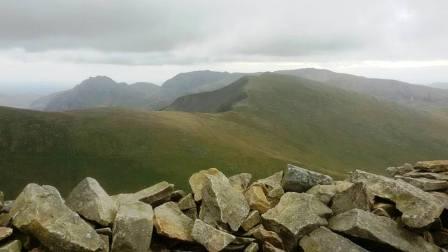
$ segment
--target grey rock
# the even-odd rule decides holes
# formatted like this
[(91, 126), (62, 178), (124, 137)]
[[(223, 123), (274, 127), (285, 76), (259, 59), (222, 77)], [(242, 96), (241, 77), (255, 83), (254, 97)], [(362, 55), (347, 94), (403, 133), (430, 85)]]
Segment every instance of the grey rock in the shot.
[(264, 242), (263, 245), (263, 252), (284, 252), (285, 250), (275, 247), (275, 246), (268, 242)]
[(257, 225), (261, 223), (261, 218), (260, 213), (256, 210), (252, 210), (246, 218), (241, 225), (241, 226), (246, 232), (250, 230)]
[(260, 179), (254, 182), (252, 185), (261, 185), (263, 186), (265, 191), (266, 191), (266, 195), (271, 201), (277, 199), (277, 202), (284, 193), (284, 191), (282, 185), (283, 171), (279, 171), (270, 176), (266, 178)]
[(396, 167), (390, 167), (386, 168), (386, 170), (390, 176), (402, 175), (406, 173), (408, 173), (414, 171), (414, 167), (410, 164), (409, 163), (405, 163), (404, 165)]
[(181, 210), (185, 210), (193, 208), (196, 208), (196, 204), (194, 200), (192, 193), (188, 194), (179, 200), (178, 205)]
[(139, 201), (152, 205), (157, 205), (169, 201), (174, 189), (174, 185), (167, 182), (163, 181), (152, 186), (141, 190), (135, 193), (119, 194), (111, 197), (116, 201), (118, 205), (122, 204), (131, 203)]
[(298, 240), (304, 235), (316, 228), (322, 225), (328, 225), (325, 217), (331, 215), (332, 213), (331, 209), (321, 202), (314, 196), (309, 194), (303, 193), (288, 192), (283, 195), (277, 205), (262, 215), (263, 225), (268, 229), (280, 234), (288, 250), (294, 249), (297, 245)]
[(244, 191), (248, 188), (252, 179), (252, 175), (249, 173), (241, 173), (239, 174), (234, 175), (230, 177), (229, 176), (229, 181), (232, 186), (236, 189), (243, 192)]
[(159, 206), (154, 209), (154, 225), (156, 229), (158, 234), (171, 238), (184, 241), (193, 241), (191, 234), (194, 222), (191, 218), (187, 216), (181, 211), (176, 203), (172, 202), (168, 202)]
[(423, 178), (439, 180), (448, 180), (448, 172), (432, 173), (434, 172), (419, 172), (415, 171), (417, 172), (411, 172), (401, 175), (405, 177), (416, 178)]
[(189, 217), (194, 220), (197, 218), (198, 218), (198, 213), (197, 208), (191, 208), (189, 209), (183, 210), (183, 213)]
[(279, 248), (284, 248), (283, 240), (281, 238), (278, 234), (272, 231), (267, 230), (260, 224), (243, 235), (246, 236), (252, 236), (261, 242), (261, 243), (268, 242)]
[(331, 208), (334, 214), (338, 214), (352, 209), (356, 208), (364, 210), (370, 210), (373, 204), (373, 196), (368, 193), (366, 185), (362, 181), (354, 184), (348, 189), (342, 192), (336, 194), (333, 198)]
[(307, 235), (302, 238), (299, 243), (304, 252), (326, 252), (330, 251), (335, 252), (369, 252), (367, 250), (354, 243), (348, 239), (340, 235), (339, 235), (324, 227), (321, 227), (316, 229)]
[(22, 243), (18, 240), (14, 240), (0, 247), (0, 252), (21, 252), (22, 250)]
[(444, 190), (448, 189), (448, 181), (424, 178), (416, 178), (401, 176), (395, 176), (395, 178), (399, 179), (419, 188), (425, 191), (433, 191)]
[(192, 235), (193, 239), (205, 247), (209, 251), (221, 251), (234, 240), (235, 240), (235, 236), (232, 235), (217, 229), (210, 225), (204, 222), (199, 219), (196, 219), (192, 230)]
[(110, 250), (110, 236), (102, 234), (99, 234), (99, 235), (103, 242), (104, 246), (104, 252), (109, 252)]
[(259, 245), (256, 243), (252, 243), (248, 245), (244, 250), (244, 252), (255, 252), (259, 251)]
[(218, 169), (214, 168), (211, 168), (206, 170), (202, 170), (192, 175), (189, 179), (189, 183), (192, 190), (195, 201), (201, 201), (202, 199), (202, 193), (204, 185), (206, 184), (208, 179), (207, 180), (206, 174), (211, 175), (221, 174), (221, 173)]
[(0, 227), (0, 241), (1, 241), (7, 238), (12, 235), (13, 231), (13, 229), (12, 228), (4, 227)]
[(358, 170), (351, 173), (351, 183), (364, 182), (370, 194), (389, 200), (395, 203), (397, 208), (402, 214), (401, 219), (404, 224), (412, 228), (420, 228), (425, 227), (434, 222), (442, 214), (443, 206), (439, 200), (429, 193), (422, 190), (405, 182), (382, 176), (373, 174)]
[(65, 205), (64, 202), (56, 188), (49, 186), (40, 186), (36, 184), (28, 184), (25, 188), (14, 202), (10, 212), (13, 217), (13, 225), (18, 229), (33, 236), (52, 251), (102, 251), (103, 247), (103, 243), (100, 237), (91, 226), (82, 220), (80, 216)]
[(94, 221), (104, 226), (110, 225), (113, 221), (116, 215), (117, 207), (115, 202), (106, 192), (94, 178), (87, 177), (78, 184), (71, 192), (67, 198), (66, 201), (67, 206), (85, 218), (89, 220)]
[(233, 231), (237, 231), (249, 212), (249, 206), (245, 199), (244, 195), (239, 191), (232, 187), (229, 181), (225, 175), (218, 171), (214, 171), (213, 173), (205, 173), (205, 182), (202, 188), (202, 203), (199, 215), (199, 218), (210, 224), (215, 226), (219, 223), (227, 223)]
[(448, 172), (448, 160), (434, 160), (432, 161), (421, 161), (417, 162), (414, 166), (415, 169), (423, 171), (434, 172)]
[(309, 189), (306, 193), (315, 195), (320, 201), (327, 205), (328, 205), (335, 194), (338, 193), (345, 191), (353, 185), (353, 183), (346, 181), (335, 181), (334, 184), (328, 185), (316, 185)]
[(333, 179), (329, 176), (316, 172), (305, 169), (294, 165), (288, 164), (283, 174), (282, 184), (284, 191), (295, 192), (304, 192), (316, 185), (328, 185), (333, 183)]
[(343, 233), (350, 236), (361, 238), (388, 245), (402, 251), (416, 252), (425, 251), (439, 251), (439, 248), (433, 244), (427, 242), (421, 237), (401, 227), (394, 221), (386, 217), (378, 216), (372, 213), (358, 209), (353, 209), (351, 210), (333, 217), (329, 221), (329, 226), (332, 230)]
[(142, 202), (135, 202), (133, 203), (121, 204), (118, 209), (117, 215), (116, 215), (113, 228), (113, 237), (111, 251), (116, 252), (147, 252), (150, 246), (153, 227), (153, 210), (151, 206)]
[(447, 193), (437, 192), (430, 192), (431, 196), (432, 195), (439, 200), (444, 208), (444, 209), (448, 210), (448, 195)]

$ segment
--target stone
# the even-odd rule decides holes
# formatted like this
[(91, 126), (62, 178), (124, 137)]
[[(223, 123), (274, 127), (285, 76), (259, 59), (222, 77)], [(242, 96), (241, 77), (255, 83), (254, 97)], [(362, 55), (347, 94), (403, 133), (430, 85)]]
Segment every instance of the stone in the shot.
[(250, 244), (256, 241), (256, 239), (254, 238), (248, 237), (244, 237), (236, 236), (234, 240), (228, 245), (226, 246), (225, 251), (242, 251)]
[(258, 252), (259, 250), (259, 245), (256, 243), (252, 243), (248, 245), (244, 250), (244, 252)]
[(284, 191), (281, 183), (283, 175), (283, 171), (279, 171), (270, 176), (266, 178), (255, 181), (252, 185), (262, 185), (266, 191), (266, 196), (270, 198), (270, 200), (275, 199), (279, 199), (284, 193)]
[(211, 168), (207, 170), (202, 170), (192, 175), (189, 179), (189, 183), (192, 190), (195, 201), (201, 201), (202, 199), (202, 194), (203, 188), (207, 181), (207, 179), (206, 174), (213, 175), (219, 174), (221, 173), (218, 169), (214, 168)]
[(329, 228), (337, 232), (354, 237), (360, 238), (388, 245), (396, 249), (403, 251), (415, 252), (426, 251), (439, 251), (438, 247), (433, 244), (427, 242), (421, 237), (401, 227), (394, 221), (386, 217), (378, 216), (372, 213), (358, 209), (353, 209), (351, 210), (332, 217), (329, 221)]
[(246, 218), (241, 225), (241, 226), (246, 232), (248, 231), (257, 225), (261, 223), (261, 218), (260, 213), (256, 210), (252, 210)]
[(63, 200), (56, 188), (49, 186), (40, 186), (36, 184), (28, 184), (14, 202), (10, 213), (13, 218), (12, 222), (15, 227), (23, 232), (31, 235), (41, 242), (41, 244), (53, 251), (101, 251), (103, 248), (103, 242), (99, 236), (92, 227), (83, 220), (80, 216), (65, 205)]
[(96, 231), (99, 235), (100, 234), (111, 236), (112, 236), (112, 229), (108, 227), (104, 227), (106, 228), (102, 228), (96, 229)]
[(117, 209), (116, 203), (106, 192), (94, 178), (87, 177), (78, 184), (71, 192), (67, 198), (66, 201), (67, 206), (82, 216), (87, 219), (95, 222), (101, 225), (106, 226), (110, 225), (113, 221), (115, 217)]
[(333, 197), (336, 193), (340, 193), (346, 190), (351, 187), (353, 183), (346, 181), (335, 181), (334, 184), (328, 185), (316, 185), (309, 189), (306, 193), (315, 195), (321, 202), (327, 205), (328, 205)]
[(192, 235), (193, 239), (205, 247), (209, 251), (221, 251), (234, 240), (235, 240), (235, 236), (217, 229), (199, 219), (196, 219), (192, 231)]
[(7, 200), (3, 202), (3, 207), (1, 208), (1, 212), (5, 213), (9, 213), (11, 209), (12, 205), (15, 202), (11, 200)]
[(405, 182), (382, 176), (373, 174), (358, 170), (355, 170), (351, 175), (351, 183), (364, 182), (370, 194), (389, 200), (395, 203), (396, 207), (402, 214), (401, 219), (404, 224), (412, 228), (422, 228), (427, 226), (434, 222), (442, 214), (443, 206), (439, 200), (429, 193), (422, 190)]
[(263, 245), (263, 252), (284, 252), (285, 250), (275, 247), (275, 246), (268, 242), (264, 242)]
[(316, 229), (307, 235), (302, 238), (299, 243), (304, 252), (325, 252), (329, 251), (336, 252), (369, 252), (367, 250), (354, 243), (348, 239), (340, 235), (339, 235), (324, 227), (321, 227)]
[(386, 168), (386, 170), (390, 176), (402, 175), (407, 173), (412, 172), (414, 171), (414, 167), (410, 164), (409, 163), (405, 163), (404, 165), (396, 167), (390, 167)]
[(193, 241), (191, 234), (194, 222), (191, 218), (185, 215), (181, 210), (176, 203), (172, 202), (168, 202), (159, 206), (154, 209), (154, 225), (156, 229), (158, 234), (171, 238), (184, 241)]
[(181, 190), (177, 190), (172, 192), (170, 197), (170, 201), (178, 202), (181, 199), (187, 195), (187, 193), (185, 191)]
[(262, 224), (260, 224), (243, 235), (246, 236), (252, 236), (254, 237), (261, 242), (268, 242), (273, 245), (277, 247), (282, 248), (284, 247), (283, 242), (283, 241), (280, 236), (276, 233), (265, 229)]
[(253, 209), (259, 211), (260, 213), (264, 213), (272, 207), (270, 202), (266, 196), (262, 186), (260, 185), (251, 185), (247, 190), (244, 195), (250, 207), (250, 209)]
[(336, 194), (333, 198), (331, 208), (334, 214), (338, 214), (352, 209), (356, 208), (364, 210), (369, 210), (373, 204), (373, 196), (368, 194), (366, 184), (359, 182), (354, 184), (348, 189), (342, 192)]
[(170, 200), (172, 194), (174, 189), (174, 185), (167, 182), (163, 181), (152, 186), (141, 190), (135, 193), (120, 194), (112, 196), (112, 197), (118, 204), (131, 203), (139, 201), (149, 204), (154, 206), (165, 202)]
[(7, 238), (12, 235), (13, 231), (13, 229), (12, 228), (4, 227), (0, 227), (0, 241), (1, 241)]
[(299, 239), (312, 230), (322, 225), (328, 225), (325, 217), (332, 214), (332, 210), (322, 203), (315, 196), (304, 193), (286, 192), (281, 198), (279, 203), (273, 208), (261, 215), (263, 224), (266, 228), (279, 234), (282, 238), (287, 250), (291, 250), (295, 248)]
[(198, 213), (197, 208), (189, 208), (191, 209), (183, 210), (183, 213), (189, 217), (194, 220), (197, 218), (198, 218)]
[(237, 231), (249, 212), (249, 206), (242, 192), (239, 191), (232, 187), (226, 176), (217, 170), (210, 173), (205, 173), (205, 182), (202, 188), (202, 203), (199, 215), (199, 218), (209, 224), (215, 226), (219, 223), (223, 223), (228, 224), (233, 231)]
[(244, 192), (248, 187), (249, 186), (252, 179), (252, 175), (249, 173), (241, 173), (239, 174), (234, 175), (230, 177), (229, 176), (229, 181), (232, 186), (233, 187), (238, 190), (242, 192)]
[(153, 228), (153, 210), (151, 206), (142, 202), (135, 202), (133, 203), (121, 204), (118, 209), (118, 211), (114, 221), (113, 230), (113, 236), (111, 250), (113, 252), (147, 252), (150, 246)]
[(439, 180), (448, 180), (448, 172), (435, 173), (431, 172), (419, 172), (415, 171), (417, 172), (412, 172), (406, 173), (402, 175), (403, 177), (418, 178), (423, 178)]
[(11, 221), (11, 217), (9, 213), (1, 213), (0, 216), (0, 227), (4, 227), (9, 226)]
[(395, 176), (395, 178), (399, 179), (419, 188), (425, 191), (433, 191), (444, 190), (448, 189), (448, 181), (424, 178), (415, 178), (400, 176)]
[(104, 252), (109, 252), (110, 250), (110, 236), (102, 234), (99, 234), (99, 235), (103, 242), (104, 246)]
[(398, 217), (400, 215), (399, 211), (395, 208), (395, 205), (387, 203), (379, 202), (377, 203), (375, 203), (372, 208), (372, 213), (377, 214), (375, 215), (383, 216), (387, 217), (392, 218)]
[(22, 245), (20, 241), (18, 240), (14, 240), (0, 247), (0, 252), (21, 252), (22, 250)]
[(185, 210), (193, 208), (196, 208), (196, 204), (194, 200), (192, 193), (188, 194), (179, 200), (178, 205), (181, 210)]
[(444, 208), (444, 209), (448, 210), (448, 195), (447, 193), (437, 192), (430, 192), (431, 196), (432, 195), (439, 200)]
[(286, 168), (283, 173), (282, 184), (284, 191), (291, 192), (304, 192), (316, 185), (329, 185), (333, 183), (333, 179), (330, 176), (326, 175), (289, 164), (288, 164)]
[(421, 161), (417, 162), (414, 166), (415, 169), (423, 171), (434, 172), (448, 172), (448, 160), (434, 160), (432, 161)]

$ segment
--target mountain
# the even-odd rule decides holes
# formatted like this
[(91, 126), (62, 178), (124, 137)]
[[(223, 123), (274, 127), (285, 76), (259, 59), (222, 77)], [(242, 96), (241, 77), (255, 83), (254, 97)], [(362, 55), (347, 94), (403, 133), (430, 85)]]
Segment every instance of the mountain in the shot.
[(448, 89), (448, 83), (439, 82), (437, 83), (433, 83), (428, 86), (430, 86), (434, 88), (447, 89)]
[(38, 99), (32, 104), (31, 108), (38, 110), (49, 111), (65, 111), (91, 108), (104, 107), (138, 108), (145, 109), (160, 109), (170, 104), (177, 97), (198, 92), (214, 90), (225, 86), (235, 81), (243, 75), (239, 73), (216, 72), (210, 71), (193, 71), (195, 72), (182, 73), (177, 75), (163, 83), (162, 87), (154, 84), (141, 82), (129, 85), (125, 83), (118, 83), (107, 77), (103, 76), (99, 76), (87, 79), (72, 89), (65, 91), (52, 94)]
[(341, 178), (346, 173), (357, 168), (380, 173), (388, 166), (420, 160), (445, 159), (448, 155), (448, 121), (444, 118), (365, 95), (333, 87), (323, 83), (297, 77), (277, 74), (263, 74), (243, 78), (229, 86), (214, 91), (180, 97), (164, 111), (148, 111), (111, 108), (102, 108), (65, 112), (43, 112), (4, 108), (0, 108), (0, 172), (5, 182), (1, 188), (9, 195), (15, 195), (29, 181), (57, 186), (65, 193), (73, 187), (77, 181), (87, 176), (97, 177), (110, 193), (135, 190), (170, 177), (170, 182), (186, 186), (184, 182), (193, 171), (217, 166), (227, 174), (250, 172), (259, 177), (266, 176), (283, 168), (286, 163), (294, 163)]
[(325, 84), (351, 91), (376, 97), (383, 100), (390, 101), (420, 109), (431, 110), (446, 110), (448, 107), (448, 90), (442, 90), (431, 87), (420, 85), (416, 85), (394, 80), (369, 78), (347, 74), (333, 72), (328, 70), (310, 68), (278, 71), (278, 73), (296, 76), (325, 83)]

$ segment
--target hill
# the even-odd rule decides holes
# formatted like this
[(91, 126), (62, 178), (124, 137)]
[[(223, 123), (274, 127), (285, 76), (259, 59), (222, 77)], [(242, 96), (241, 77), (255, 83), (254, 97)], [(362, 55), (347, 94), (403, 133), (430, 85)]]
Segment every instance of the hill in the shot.
[(430, 86), (434, 88), (447, 89), (448, 89), (448, 83), (439, 82), (437, 83), (433, 83), (428, 86)]
[[(194, 171), (215, 166), (230, 174), (249, 171), (259, 177), (266, 176), (288, 163), (296, 163), (340, 178), (346, 173), (357, 168), (381, 173), (385, 167), (409, 161), (443, 159), (448, 156), (448, 122), (442, 118), (357, 93), (344, 90), (306, 79), (276, 74), (265, 74), (244, 78), (232, 85), (215, 91), (177, 99), (167, 110), (180, 110), (188, 112), (170, 111), (138, 111), (106, 108), (58, 113), (40, 112), (0, 108), (0, 172), (8, 182), (3, 189), (12, 196), (29, 181), (54, 184), (64, 192), (73, 187), (75, 182), (86, 176), (97, 177), (110, 192), (134, 190), (169, 177), (173, 183), (184, 185), (187, 177)], [(222, 112), (218, 113), (197, 113), (204, 112)]]

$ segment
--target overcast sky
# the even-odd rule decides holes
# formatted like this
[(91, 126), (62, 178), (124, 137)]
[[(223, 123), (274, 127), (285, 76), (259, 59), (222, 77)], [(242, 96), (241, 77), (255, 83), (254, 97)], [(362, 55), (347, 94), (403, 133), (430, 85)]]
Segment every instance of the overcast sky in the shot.
[(0, 83), (59, 83), (63, 85), (72, 85), (90, 76), (107, 75), (117, 80), (126, 82), (145, 81), (160, 83), (179, 72), (204, 69), (245, 72), (312, 67), (328, 68), (332, 70), (376, 77), (391, 78), (417, 83), (427, 83), (448, 80), (448, 0), (337, 0), (279, 0), (275, 1), (251, 0), (89, 0), (64, 1), (56, 0), (21, 1), (17, 0), (0, 0)]

